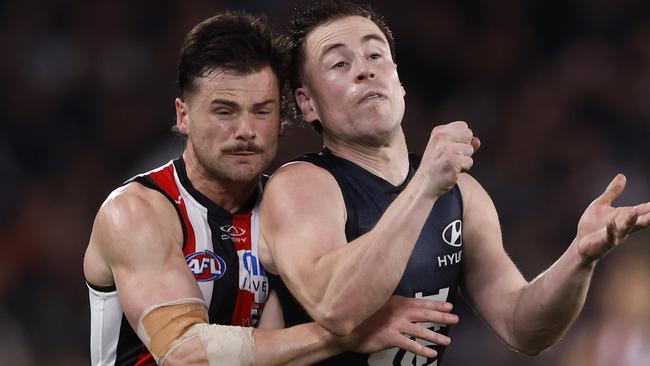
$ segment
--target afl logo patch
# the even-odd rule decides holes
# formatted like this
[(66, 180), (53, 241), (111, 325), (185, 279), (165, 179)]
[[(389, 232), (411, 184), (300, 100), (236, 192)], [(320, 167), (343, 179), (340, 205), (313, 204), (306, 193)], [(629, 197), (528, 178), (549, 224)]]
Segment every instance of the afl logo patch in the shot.
[(462, 244), (462, 220), (455, 220), (446, 226), (442, 234), (442, 238), (444, 242), (452, 246), (456, 247), (460, 247)]
[(186, 256), (186, 261), (196, 280), (200, 282), (213, 281), (223, 277), (226, 271), (226, 265), (224, 260), (209, 250), (203, 250), (205, 251), (192, 253)]

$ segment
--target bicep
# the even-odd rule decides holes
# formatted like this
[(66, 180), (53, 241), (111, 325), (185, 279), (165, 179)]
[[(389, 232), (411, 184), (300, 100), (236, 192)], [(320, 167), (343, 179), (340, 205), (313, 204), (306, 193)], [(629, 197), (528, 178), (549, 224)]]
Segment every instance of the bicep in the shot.
[(499, 328), (503, 326), (502, 322), (514, 308), (520, 291), (526, 286), (527, 282), (508, 256), (503, 247), (501, 230), (496, 210), (492, 201), (487, 193), (473, 178), (464, 174), (459, 181), (459, 186), (463, 195), (464, 208), (463, 219), (463, 241), (465, 248), (463, 255), (465, 263), (462, 290), (463, 294), (482, 318), (486, 320), (500, 334)]
[(306, 174), (295, 171), (303, 167), (284, 167), (274, 175), (267, 185), (261, 208), (261, 224), (262, 234), (268, 246), (277, 270), (291, 291), (301, 300), (303, 294), (320, 286), (324, 286), (327, 280), (327, 272), (319, 272), (317, 264), (321, 257), (346, 245), (347, 241), (345, 234), (345, 210), (341, 193), (334, 179), (327, 173), (315, 171), (316, 167), (305, 167), (312, 170)]
[(156, 197), (145, 200), (138, 196), (128, 195), (109, 203), (100, 209), (94, 239), (101, 248), (112, 273), (123, 310), (131, 325), (135, 328), (143, 312), (152, 306), (190, 297), (202, 299), (202, 295), (185, 261), (182, 251), (182, 231), (173, 207), (161, 197)]

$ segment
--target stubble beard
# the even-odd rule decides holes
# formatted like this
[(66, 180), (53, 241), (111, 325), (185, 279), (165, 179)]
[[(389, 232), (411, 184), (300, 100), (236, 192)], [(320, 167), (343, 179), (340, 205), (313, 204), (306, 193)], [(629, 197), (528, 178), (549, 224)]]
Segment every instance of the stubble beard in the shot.
[(251, 162), (243, 163), (228, 164), (226, 159), (228, 158), (226, 153), (221, 152), (215, 156), (209, 156), (209, 154), (204, 154), (195, 147), (195, 155), (198, 162), (211, 180), (222, 183), (239, 183), (244, 184), (256, 182), (264, 171), (270, 164), (273, 154), (269, 154), (268, 151), (261, 152), (255, 157), (259, 158)]

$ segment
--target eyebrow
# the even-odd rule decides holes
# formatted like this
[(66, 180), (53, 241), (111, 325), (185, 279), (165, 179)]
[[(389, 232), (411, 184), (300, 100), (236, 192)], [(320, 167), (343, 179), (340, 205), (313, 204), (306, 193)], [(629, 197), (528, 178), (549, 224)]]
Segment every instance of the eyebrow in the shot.
[(362, 43), (368, 42), (372, 40), (376, 40), (382, 43), (386, 44), (386, 41), (382, 37), (377, 34), (373, 33), (372, 33), (365, 36), (361, 38)]
[[(362, 43), (366, 43), (372, 40), (375, 40), (380, 42), (386, 44), (386, 42), (382, 37), (377, 34), (373, 33), (371, 33), (362, 37), (361, 40)], [(324, 56), (331, 51), (346, 46), (342, 43), (337, 43), (327, 46), (323, 52), (321, 57)]]
[[(222, 99), (214, 99), (211, 101), (211, 105), (221, 104), (232, 108), (234, 107), (238, 107), (239, 103), (230, 100)], [(276, 103), (276, 99), (272, 98), (270, 99), (264, 100), (264, 101), (253, 104), (253, 107), (256, 108), (262, 107), (267, 105)]]
[(265, 106), (269, 104), (274, 104), (276, 103), (276, 99), (269, 99), (258, 103), (256, 103), (252, 106), (255, 108), (257, 108)]
[(211, 105), (222, 104), (230, 107), (234, 107), (238, 105), (239, 104), (233, 101), (222, 99), (214, 99), (211, 101)]

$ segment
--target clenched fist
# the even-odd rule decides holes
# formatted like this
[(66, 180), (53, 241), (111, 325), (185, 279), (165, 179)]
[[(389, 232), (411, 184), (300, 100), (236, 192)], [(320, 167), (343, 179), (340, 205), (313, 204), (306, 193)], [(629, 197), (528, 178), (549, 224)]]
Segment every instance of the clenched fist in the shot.
[(449, 191), (457, 182), (459, 173), (467, 171), (472, 167), (473, 163), (472, 155), (480, 146), (480, 140), (474, 136), (472, 131), (464, 121), (458, 121), (443, 125), (437, 126), (432, 130), (431, 135), (423, 156), (421, 164), (418, 170), (419, 179), (423, 179), (430, 192), (434, 197), (438, 197)]

